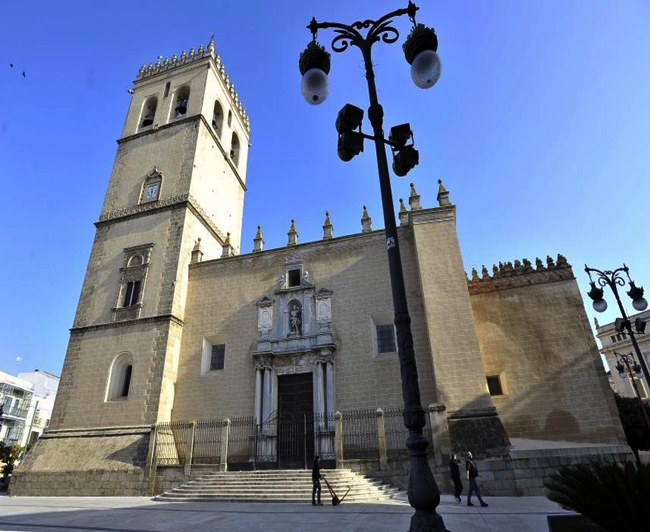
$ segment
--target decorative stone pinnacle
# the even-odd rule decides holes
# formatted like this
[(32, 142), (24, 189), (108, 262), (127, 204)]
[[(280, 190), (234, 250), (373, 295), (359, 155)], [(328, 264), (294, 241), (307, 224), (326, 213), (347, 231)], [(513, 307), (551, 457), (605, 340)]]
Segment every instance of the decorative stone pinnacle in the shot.
[(225, 240), (224, 244), (227, 245), (231, 245), (230, 238), (230, 232), (227, 232), (226, 240)]
[(294, 219), (291, 219), (291, 224), (290, 228), (288, 232), (288, 241), (287, 245), (292, 246), (297, 245), (297, 241), (298, 235), (295, 225), (295, 223)]
[(451, 204), (449, 198), (449, 193), (442, 183), (442, 179), (438, 179), (439, 188), (437, 196), (437, 200), (440, 206), (447, 206)]
[(402, 198), (399, 199), (400, 204), (399, 215), (400, 224), (401, 226), (408, 225), (409, 219), (409, 213), (406, 207)]
[(261, 225), (258, 225), (257, 230), (257, 232), (254, 239), (254, 245), (253, 252), (259, 252), (263, 250), (263, 247), (264, 241), (262, 236)]
[(372, 231), (371, 226), (371, 219), (367, 212), (367, 208), (364, 204), (363, 209), (363, 213), (361, 221), (362, 225), (362, 232), (364, 233)]
[(418, 195), (413, 183), (410, 183), (410, 187), (409, 204), (412, 210), (421, 210), (420, 195)]
[(407, 210), (407, 209), (402, 198), (399, 199), (400, 205), (400, 213), (402, 212), (406, 212)]
[(323, 240), (327, 240), (332, 238), (333, 226), (331, 223), (329, 215), (329, 211), (326, 211), (326, 218), (323, 227), (324, 234), (323, 235)]

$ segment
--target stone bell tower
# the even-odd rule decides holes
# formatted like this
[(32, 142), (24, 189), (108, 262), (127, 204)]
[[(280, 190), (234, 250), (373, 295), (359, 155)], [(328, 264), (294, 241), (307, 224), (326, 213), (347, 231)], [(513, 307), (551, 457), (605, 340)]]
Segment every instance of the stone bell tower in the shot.
[(50, 429), (59, 430), (143, 426), (170, 419), (187, 296), (188, 264), (199, 257), (210, 259), (237, 252), (240, 242), (250, 130), (249, 120), (211, 40), (207, 45), (141, 67), (134, 83), (131, 100), (99, 220), (67, 352)]

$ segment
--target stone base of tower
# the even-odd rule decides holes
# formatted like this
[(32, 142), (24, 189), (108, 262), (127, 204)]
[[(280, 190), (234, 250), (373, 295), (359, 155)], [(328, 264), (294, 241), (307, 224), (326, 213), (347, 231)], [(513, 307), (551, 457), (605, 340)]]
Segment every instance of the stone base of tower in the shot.
[(508, 456), (511, 443), (504, 427), (498, 415), (496, 408), (489, 407), (478, 409), (464, 409), (449, 413), (447, 419), (450, 441), (452, 450), (463, 453), (471, 451), (477, 459), (504, 457)]
[(14, 496), (141, 496), (149, 494), (147, 466), (152, 431), (150, 426), (100, 429), (53, 431), (44, 434), (26, 456), (22, 463), (14, 470), (9, 487), (9, 495)]

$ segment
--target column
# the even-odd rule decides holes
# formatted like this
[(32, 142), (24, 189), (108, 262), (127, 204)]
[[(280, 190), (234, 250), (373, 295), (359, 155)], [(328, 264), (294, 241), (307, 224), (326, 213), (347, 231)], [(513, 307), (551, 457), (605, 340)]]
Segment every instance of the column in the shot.
[(272, 400), (271, 391), (271, 375), (272, 371), (271, 368), (264, 368), (263, 387), (263, 398), (262, 411), (261, 422), (264, 423), (263, 430), (266, 433), (269, 429), (269, 417), (271, 413), (271, 406)]
[(325, 408), (325, 396), (324, 383), (323, 362), (317, 362), (314, 371), (315, 402), (314, 407), (315, 412), (321, 416), (324, 414)]
[(262, 417), (262, 377), (261, 368), (257, 367), (255, 370), (255, 397), (254, 416), (258, 424), (262, 422), (261, 415)]
[(331, 423), (333, 418), (334, 410), (335, 395), (334, 380), (333, 363), (329, 360), (326, 364), (326, 403), (327, 415), (328, 423)]

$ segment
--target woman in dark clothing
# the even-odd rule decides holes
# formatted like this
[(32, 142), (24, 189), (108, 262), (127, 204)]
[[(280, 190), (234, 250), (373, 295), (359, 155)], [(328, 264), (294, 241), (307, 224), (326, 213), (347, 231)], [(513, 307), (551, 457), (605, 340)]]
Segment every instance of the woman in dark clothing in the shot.
[[(313, 484), (312, 495), (312, 505), (322, 505), (321, 500), (321, 487), (320, 482), (321, 476), (320, 472), (319, 457), (317, 454), (314, 459), (312, 470), (312, 480)], [(316, 495), (317, 497), (317, 503), (316, 500)]]
[(459, 465), (457, 459), (456, 453), (451, 453), (450, 461), (449, 464), (451, 477), (455, 488), (454, 493), (454, 497), (459, 504), (461, 501), (460, 495), (463, 490), (463, 486), (460, 475)]

